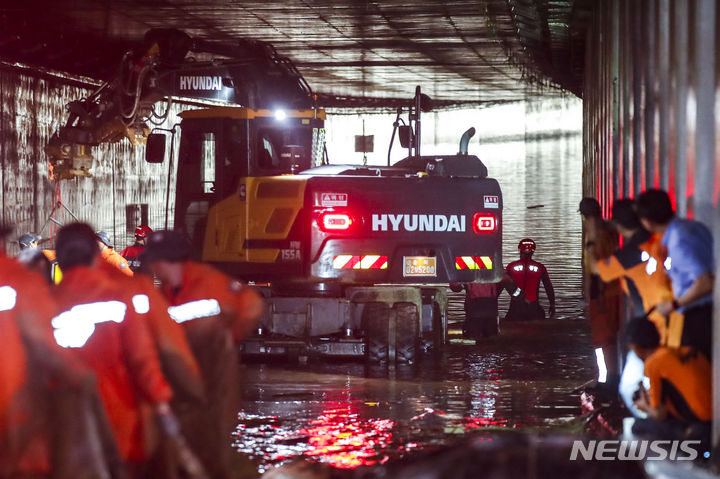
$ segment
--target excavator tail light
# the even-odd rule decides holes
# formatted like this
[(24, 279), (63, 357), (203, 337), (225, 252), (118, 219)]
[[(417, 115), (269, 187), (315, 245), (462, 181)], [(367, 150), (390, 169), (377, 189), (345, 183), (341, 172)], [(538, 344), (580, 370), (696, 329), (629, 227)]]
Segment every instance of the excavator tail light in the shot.
[(491, 214), (483, 213), (476, 213), (473, 218), (473, 229), (476, 234), (482, 234), (491, 233), (497, 230), (497, 220), (495, 216)]
[(341, 232), (350, 230), (352, 227), (354, 222), (353, 217), (346, 213), (329, 212), (325, 213), (322, 213), (319, 218), (319, 225), (321, 229), (326, 232)]

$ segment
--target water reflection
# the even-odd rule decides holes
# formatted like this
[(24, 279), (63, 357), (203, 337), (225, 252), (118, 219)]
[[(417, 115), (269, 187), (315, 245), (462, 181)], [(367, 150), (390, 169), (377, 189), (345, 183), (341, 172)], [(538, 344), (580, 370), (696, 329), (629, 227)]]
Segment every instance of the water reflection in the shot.
[[(504, 192), (504, 263), (517, 258), (517, 241), (529, 235), (539, 244), (536, 259), (546, 264), (556, 289), (558, 321), (501, 325), (501, 336), (474, 344), (452, 344), (442, 357), (427, 357), (411, 368), (371, 369), (359, 363), (323, 363), (310, 366), (276, 365), (247, 365), (243, 377), (244, 395), (236, 438), (236, 449), (252, 457), (261, 470), (299, 455), (343, 468), (377, 464), (442, 447), (466, 435), (505, 429), (542, 430), (572, 430), (580, 407), (575, 388), (593, 376), (594, 356), (582, 316), (580, 278), (581, 226), (576, 210), (581, 194), (580, 136), (533, 143), (492, 144), (483, 146), (479, 155), (499, 180)], [(450, 307), (451, 320), (462, 318), (462, 296), (453, 295)]]

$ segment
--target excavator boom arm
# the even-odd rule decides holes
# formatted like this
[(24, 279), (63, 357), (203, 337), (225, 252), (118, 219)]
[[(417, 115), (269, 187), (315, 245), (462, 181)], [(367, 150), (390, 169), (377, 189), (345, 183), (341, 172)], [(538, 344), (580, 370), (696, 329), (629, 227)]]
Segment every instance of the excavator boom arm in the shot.
[[(166, 120), (173, 98), (217, 101), (257, 109), (306, 109), (314, 106), (314, 97), (308, 84), (288, 58), (280, 56), (269, 43), (251, 40), (243, 40), (231, 45), (193, 39), (181, 31), (169, 29), (154, 29), (146, 33), (144, 45), (139, 52), (129, 51), (122, 58), (116, 77), (102, 85), (86, 98), (66, 104), (69, 115), (67, 121), (52, 137), (45, 149), (50, 158), (51, 176), (56, 180), (90, 175), (93, 160), (91, 148), (100, 144), (120, 141), (126, 138), (134, 144), (143, 143), (150, 132), (148, 123), (158, 125)], [(164, 108), (157, 106), (164, 98), (168, 102)]]

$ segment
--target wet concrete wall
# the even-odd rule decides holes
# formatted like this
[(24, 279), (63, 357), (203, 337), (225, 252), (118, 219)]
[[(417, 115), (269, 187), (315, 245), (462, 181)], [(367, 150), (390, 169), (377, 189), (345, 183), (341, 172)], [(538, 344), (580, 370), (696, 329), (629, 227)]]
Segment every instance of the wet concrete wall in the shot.
[[(152, 228), (164, 227), (168, 164), (152, 165), (144, 162), (144, 147), (134, 147), (126, 140), (94, 149), (95, 165), (92, 171), (94, 177), (51, 182), (49, 178), (48, 159), (43, 149), (52, 134), (65, 120), (67, 116), (64, 106), (68, 101), (85, 97), (91, 85), (77, 80), (31, 71), (8, 65), (0, 65), (0, 163), (2, 222), (16, 225), (16, 237), (25, 232), (42, 232), (43, 237), (51, 236), (58, 227), (47, 219), (58, 199), (80, 219), (108, 232), (119, 250), (132, 242), (134, 229), (137, 222), (146, 218)], [(164, 126), (170, 127), (179, 121), (177, 114), (189, 106), (176, 103)], [(71, 216), (66, 212), (60, 212), (54, 216), (61, 221), (71, 221)], [(8, 250), (12, 255), (17, 249), (16, 243), (8, 242)], [(172, 209), (169, 220), (172, 226)]]
[[(720, 187), (720, 168), (716, 167), (720, 150), (717, 146), (719, 121), (717, 88), (720, 84), (718, 55), (720, 51), (718, 20), (720, 9), (714, 0), (609, 0), (596, 3), (587, 32), (584, 89), (584, 190), (587, 195), (598, 197), (607, 212), (615, 198), (631, 197), (650, 187), (666, 188), (675, 203), (679, 215), (698, 219), (714, 229), (716, 257), (720, 257), (720, 222), (717, 218)], [(720, 434), (720, 364), (720, 328), (715, 327), (715, 375), (714, 400), (716, 445)], [(716, 298), (720, 298), (720, 282), (716, 281)], [(719, 318), (716, 299), (715, 325)]]
[(719, 10), (713, 0), (640, 0), (631, 2), (613, 0), (597, 3), (588, 32), (584, 91), (585, 139), (585, 191), (600, 198), (608, 208), (614, 198), (632, 196), (646, 188), (659, 187), (668, 190), (680, 215), (693, 217), (713, 225), (713, 206), (717, 203), (720, 181), (714, 166), (716, 155), (716, 90), (718, 81), (716, 57), (720, 51), (715, 24)]

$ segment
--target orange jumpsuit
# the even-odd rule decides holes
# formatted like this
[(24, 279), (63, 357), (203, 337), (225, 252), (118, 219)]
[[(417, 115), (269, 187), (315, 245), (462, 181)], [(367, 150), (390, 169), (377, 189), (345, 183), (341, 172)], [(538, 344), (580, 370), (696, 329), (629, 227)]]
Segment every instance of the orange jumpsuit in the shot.
[(27, 422), (32, 413), (28, 406), (28, 368), (26, 352), (14, 312), (16, 289), (3, 283), (0, 287), (0, 336), (4, 345), (0, 350), (0, 477), (9, 477), (23, 473), (45, 474), (49, 472), (49, 453), (46, 448), (44, 453), (34, 454), (30, 464), (21, 465), (21, 457), (27, 454), (28, 441), (26, 437), (32, 427)]
[(101, 259), (122, 273), (127, 276), (133, 276), (133, 272), (130, 268), (128, 262), (119, 254), (112, 248), (107, 247), (101, 251)]
[(72, 374), (76, 378), (85, 374), (81, 365), (54, 343), (50, 321), (57, 311), (46, 281), (38, 274), (28, 270), (15, 260), (0, 254), (0, 337), (3, 345), (0, 352), (0, 477), (11, 470), (15, 474), (46, 474), (50, 468), (50, 455), (45, 411), (42, 403), (48, 394), (50, 377), (65, 382)]
[(180, 420), (186, 437), (211, 477), (220, 479), (231, 477), (231, 463), (234, 453), (230, 445), (230, 439), (237, 422), (238, 357), (233, 343), (241, 340), (253, 326), (262, 302), (257, 292), (251, 288), (243, 288), (242, 284), (209, 266), (193, 262), (185, 262), (182, 283), (178, 291), (165, 287), (164, 292), (171, 305), (169, 310), (171, 318), (183, 326), (204, 378), (209, 405), (205, 408), (178, 408)]
[[(606, 282), (624, 278), (628, 292), (632, 292), (631, 297), (635, 295), (640, 297), (642, 304), (642, 311), (634, 311), (635, 316), (640, 316), (651, 311), (653, 307), (662, 302), (674, 299), (671, 283), (662, 265), (663, 260), (658, 252), (659, 238), (650, 237), (650, 239), (634, 247), (628, 244), (612, 256), (596, 263), (596, 269), (601, 279)], [(660, 335), (661, 345), (679, 347), (682, 330), (682, 314), (675, 312), (671, 313), (669, 321), (655, 310), (647, 316), (656, 326)], [(626, 240), (627, 244), (632, 240)]]
[(114, 433), (121, 457), (128, 462), (139, 462), (146, 459), (148, 452), (145, 438), (149, 425), (143, 419), (140, 408), (144, 403), (156, 404), (168, 401), (172, 395), (170, 387), (163, 376), (155, 347), (146, 322), (134, 311), (131, 297), (124, 292), (121, 284), (99, 269), (80, 266), (64, 272), (63, 281), (55, 288), (54, 296), (62, 313), (53, 319), (54, 335), (59, 345), (72, 349), (83, 362), (96, 373), (99, 394)]
[(657, 408), (662, 405), (666, 406), (671, 417), (687, 421), (712, 421), (712, 366), (706, 357), (688, 347), (684, 346), (679, 348), (660, 347), (645, 360), (645, 374), (650, 380), (649, 398), (651, 407)]

